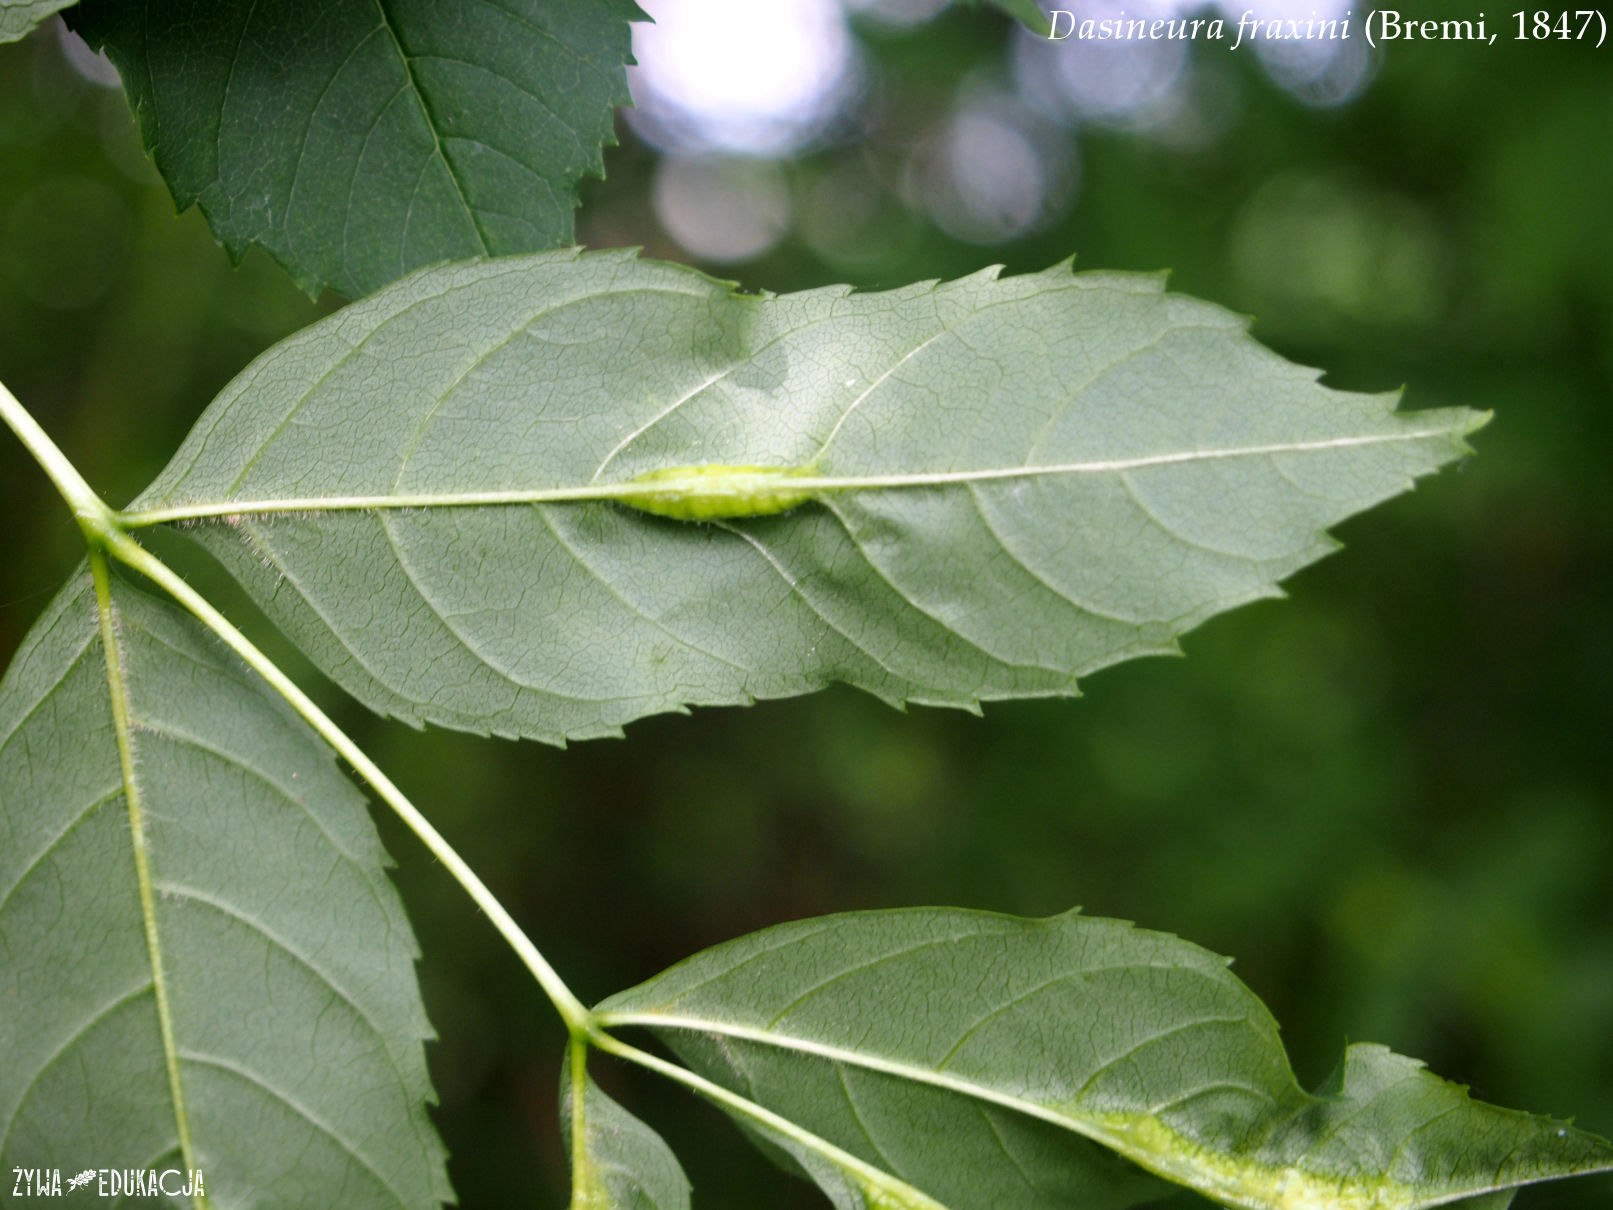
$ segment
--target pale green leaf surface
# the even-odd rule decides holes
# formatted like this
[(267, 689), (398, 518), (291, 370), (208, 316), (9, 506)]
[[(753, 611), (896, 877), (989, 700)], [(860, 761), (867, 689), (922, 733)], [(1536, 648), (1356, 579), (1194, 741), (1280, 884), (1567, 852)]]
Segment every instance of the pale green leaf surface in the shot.
[[(1379, 1045), (1348, 1047), (1338, 1076), (1314, 1095), (1298, 1087), (1269, 1013), (1217, 956), (1176, 938), (1074, 914), (1036, 921), (949, 908), (836, 916), (777, 927), (716, 947), (599, 1006), (604, 1025), (648, 1025), (706, 1075), (921, 1187), (955, 1210), (1038, 1203), (1005, 1197), (966, 1168), (944, 1171), (951, 1127), (936, 1129), (941, 1106), (1066, 1130), (1230, 1206), (1259, 1210), (1409, 1210), (1479, 1198), (1471, 1209), (1499, 1207), (1516, 1185), (1613, 1168), (1613, 1145), (1559, 1122), (1488, 1106)], [(1114, 1205), (1075, 1194), (1067, 1206)]]
[[(111, 596), (139, 810), (149, 857), (149, 897), (142, 895), (95, 597), (88, 573), (80, 573), (39, 620), (0, 687), (0, 1168), (183, 1168), (181, 1122), (214, 1207), (279, 1205), (360, 1208), (426, 1210), (450, 1199), (442, 1147), (425, 1109), (432, 1098), (421, 1040), (431, 1035), (415, 981), (416, 947), (365, 805), (312, 732), (188, 617), (114, 579)], [(159, 962), (174, 1045), (166, 1046), (157, 996)]]
[(560, 1110), (561, 1126), (572, 1168), (572, 1196), (569, 1210), (690, 1210), (690, 1183), (673, 1153), (659, 1134), (604, 1093), (586, 1071), (576, 1080), (569, 1056), (562, 1064)]
[(0, 43), (13, 42), (21, 39), (54, 14), (76, 2), (76, 0), (0, 0)]
[(476, 255), (520, 253), (571, 243), (578, 180), (603, 174), (602, 145), (613, 141), (614, 107), (629, 103), (624, 67), (630, 56), (629, 21), (643, 17), (633, 0), (151, 0), (89, 0), (71, 14), (72, 25), (118, 65), (147, 145), (181, 209), (198, 203), (217, 237), (236, 258), (258, 242), (309, 292), (325, 286), (359, 297), (424, 264)]
[[(1166, 293), (1158, 276), (1050, 271), (860, 294), (840, 286), (781, 297), (742, 296), (694, 271), (614, 252), (464, 263), (427, 270), (294, 336), (255, 361), (211, 406), (166, 470), (133, 507), (138, 521), (207, 517), (194, 531), (323, 670), (374, 709), (412, 721), (553, 740), (610, 734), (636, 716), (698, 704), (748, 703), (846, 681), (888, 700), (972, 707), (987, 699), (1075, 693), (1077, 678), (1120, 659), (1175, 651), (1177, 636), (1217, 612), (1279, 591), (1276, 582), (1334, 548), (1326, 527), (1397, 492), (1466, 449), (1461, 436), (1483, 419), (1467, 410), (1395, 413), (1393, 397), (1334, 392), (1249, 339), (1244, 321), (1213, 305)], [(682, 483), (684, 516), (769, 511), (782, 494), (815, 498), (787, 513), (691, 525), (622, 506)], [(634, 483), (639, 476), (714, 464), (734, 471)], [(752, 468), (784, 468), (770, 487)]]

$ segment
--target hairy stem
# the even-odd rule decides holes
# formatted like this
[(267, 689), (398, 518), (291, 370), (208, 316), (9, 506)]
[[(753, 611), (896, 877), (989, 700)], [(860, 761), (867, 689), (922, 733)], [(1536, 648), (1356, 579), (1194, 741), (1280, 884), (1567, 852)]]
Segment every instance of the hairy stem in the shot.
[(171, 569), (119, 530), (106, 543), (109, 554), (159, 585), (220, 638), (275, 689), (363, 779), (383, 799), (462, 886), (534, 976), (573, 1034), (588, 1030), (592, 1017), (498, 900), (448, 842), (380, 768), (304, 692), (203, 597)]
[(632, 1046), (604, 1032), (486, 885), (383, 771), (300, 688), (196, 590), (124, 531), (135, 518), (113, 512), (95, 495), (62, 452), (10, 392), (0, 385), (0, 415), (34, 456), (72, 508), (89, 543), (99, 590), (105, 583), (108, 555), (156, 583), (216, 635), (274, 688), (375, 791), (455, 877), (529, 969), (569, 1029), (574, 1082), (583, 1080), (588, 1045), (656, 1072), (828, 1161), (866, 1190), (898, 1194), (906, 1206), (941, 1208), (924, 1194), (771, 1111), (683, 1067)]
[(570, 1087), (568, 1091), (571, 1107), (571, 1136), (569, 1142), (573, 1172), (571, 1210), (582, 1210), (583, 1200), (578, 1193), (579, 1181), (577, 1174), (588, 1153), (586, 1088), (587, 1078), (586, 1066), (589, 1044), (587, 1035), (573, 1032), (568, 1042), (568, 1059)]
[(0, 382), (0, 415), (46, 473), (68, 504), (87, 536), (110, 524), (111, 511), (89, 486), (67, 458), (4, 384)]

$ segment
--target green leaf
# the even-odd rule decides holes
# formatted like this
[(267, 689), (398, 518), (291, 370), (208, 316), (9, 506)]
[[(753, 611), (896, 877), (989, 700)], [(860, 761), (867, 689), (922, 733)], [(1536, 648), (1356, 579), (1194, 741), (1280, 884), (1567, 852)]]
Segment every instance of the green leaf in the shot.
[(1050, 21), (1038, 0), (985, 0), (1025, 25), (1034, 32), (1045, 35), (1051, 31)]
[(572, 1167), (572, 1196), (569, 1210), (690, 1210), (690, 1185), (678, 1161), (660, 1135), (605, 1094), (569, 1053), (562, 1067), (560, 1110), (562, 1132)]
[(0, 44), (20, 40), (52, 15), (76, 2), (76, 0), (0, 0)]
[(73, 26), (119, 66), (145, 140), (181, 209), (198, 203), (218, 238), (236, 259), (258, 242), (311, 294), (324, 285), (360, 297), (424, 264), (469, 256), (533, 251), (571, 243), (578, 180), (603, 175), (602, 144), (613, 142), (613, 107), (629, 103), (624, 66), (630, 55), (629, 22), (644, 16), (632, 0), (490, 0), (447, 4), (432, 0), (88, 0), (70, 16)]
[(752, 1142), (788, 1171), (806, 1177), (816, 1183), (836, 1210), (948, 1210), (944, 1206), (910, 1184), (876, 1167), (844, 1153), (815, 1137), (776, 1129), (735, 1112), (730, 1115), (750, 1135)]
[[(969, 1113), (1060, 1128), (1228, 1206), (1262, 1210), (1412, 1210), (1478, 1197), (1472, 1209), (1501, 1207), (1517, 1185), (1613, 1169), (1613, 1145), (1561, 1122), (1488, 1106), (1379, 1045), (1351, 1045), (1336, 1076), (1312, 1095), (1296, 1084), (1271, 1016), (1219, 957), (1176, 938), (1073, 914), (1037, 921), (957, 909), (850, 914), (784, 925), (710, 949), (598, 1007), (603, 1027), (648, 1026), (704, 1074), (936, 1196), (952, 1210), (985, 1210), (1021, 1202), (987, 1183), (992, 1173), (948, 1161), (955, 1127), (938, 1115), (946, 1104), (957, 1121)], [(1074, 1195), (1062, 1204), (1072, 1207), (1128, 1204)], [(1070, 1148), (1065, 1161), (1073, 1172), (1086, 1159)]]
[(276, 1205), (349, 1207), (426, 1210), (450, 1199), (442, 1146), (425, 1111), (432, 1095), (421, 1042), (430, 1035), (413, 972), (417, 950), (364, 804), (311, 731), (187, 616), (113, 579), (99, 609), (90, 574), (81, 572), (39, 620), (0, 687), (0, 1119), (0, 1169), (199, 1168), (210, 1205), (258, 1205), (270, 1189)]
[(975, 708), (981, 700), (1076, 693), (1076, 678), (1128, 657), (1175, 652), (1177, 636), (1218, 612), (1278, 592), (1277, 581), (1335, 548), (1324, 528), (1395, 493), (1467, 449), (1461, 437), (1484, 419), (1465, 410), (1396, 414), (1393, 396), (1338, 393), (1252, 342), (1243, 320), (1207, 303), (1165, 293), (1157, 276), (1049, 271), (999, 280), (995, 271), (872, 295), (835, 287), (782, 297), (744, 296), (691, 270), (618, 253), (566, 253), (430, 268), (272, 348), (224, 391), (129, 517), (131, 524), (204, 520), (192, 530), (322, 669), (375, 710), (412, 721), (556, 741), (614, 733), (631, 718), (695, 704), (741, 704), (847, 682), (886, 699)]
[[(905, 1182), (792, 1123), (681, 1066), (628, 1046), (594, 1030), (586, 1040), (575, 1038), (570, 1046), (580, 1057), (567, 1062), (579, 1063), (589, 1044), (662, 1073), (726, 1110), (755, 1141), (788, 1169), (813, 1176), (838, 1210), (947, 1210), (931, 1198)], [(584, 1093), (573, 1083), (573, 1100)], [(567, 1073), (577, 1070), (576, 1066), (568, 1066)], [(581, 1150), (581, 1144), (573, 1144), (573, 1150)]]
[(908, 1201), (792, 1139), (735, 1114), (735, 1119), (760, 1149), (787, 1170), (812, 1179), (839, 1210), (866, 1210), (885, 1204), (931, 1208), (932, 1199), (951, 1210), (1010, 1206), (1017, 1210), (1115, 1210), (1155, 1200), (1173, 1191), (1172, 1187), (1096, 1143), (1053, 1124), (994, 1104), (829, 1063), (768, 1064), (752, 1046), (717, 1035), (678, 1034), (666, 1039), (691, 1067), (923, 1192)]

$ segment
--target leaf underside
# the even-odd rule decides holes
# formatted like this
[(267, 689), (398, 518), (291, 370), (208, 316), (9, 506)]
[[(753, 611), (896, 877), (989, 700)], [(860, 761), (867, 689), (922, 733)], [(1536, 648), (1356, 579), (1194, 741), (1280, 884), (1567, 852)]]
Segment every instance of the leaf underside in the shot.
[(533, 251), (571, 243), (577, 184), (583, 175), (603, 175), (602, 145), (613, 142), (613, 107), (629, 104), (624, 68), (630, 57), (629, 22), (643, 17), (634, 0), (234, 0), (88, 0), (68, 15), (72, 26), (118, 65), (145, 141), (181, 209), (198, 203), (217, 237), (235, 258), (259, 243), (311, 294), (325, 285), (351, 297), (362, 296), (424, 264), (465, 257)]
[(54, 14), (76, 2), (76, 0), (0, 0), (0, 44), (20, 40)]
[[(1467, 450), (1461, 436), (1483, 419), (1465, 410), (1396, 414), (1393, 397), (1334, 392), (1249, 339), (1244, 321), (1212, 305), (1165, 293), (1160, 277), (1052, 270), (1000, 280), (994, 272), (874, 294), (837, 287), (780, 297), (743, 296), (697, 272), (620, 253), (565, 253), (429, 268), (272, 348), (222, 393), (135, 509), (215, 514), (191, 530), (319, 666), (372, 709), (413, 722), (553, 741), (613, 734), (631, 718), (697, 704), (741, 704), (846, 682), (888, 700), (975, 708), (986, 699), (1075, 694), (1077, 678), (1123, 658), (1176, 651), (1176, 637), (1217, 612), (1279, 592), (1277, 582), (1335, 547), (1324, 530)], [(815, 497), (791, 512), (700, 524), (648, 515), (607, 499), (489, 504), (479, 493), (529, 502), (555, 493), (627, 497), (669, 468), (785, 469)], [(707, 481), (683, 515), (698, 515), (717, 487)]]
[(690, 1188), (686, 1175), (662, 1137), (604, 1093), (588, 1073), (575, 1080), (569, 1055), (561, 1067), (560, 1123), (571, 1164), (573, 1185), (570, 1210), (690, 1210)]
[(991, 1210), (1003, 1206), (1112, 1207), (1152, 1200), (1167, 1187), (1115, 1159), (1117, 1155), (1226, 1205), (1257, 1210), (1407, 1210), (1442, 1205), (1499, 1210), (1521, 1184), (1613, 1169), (1613, 1145), (1557, 1121), (1488, 1106), (1379, 1045), (1349, 1046), (1337, 1075), (1313, 1095), (1299, 1089), (1270, 1015), (1219, 957), (1173, 937), (1074, 914), (1034, 921), (949, 908), (848, 914), (776, 927), (711, 949), (598, 1006), (607, 1027), (648, 1026), (700, 1072), (921, 1189), (952, 1210)]
[[(424, 1107), (432, 1099), (421, 1043), (431, 1035), (414, 977), (417, 949), (364, 803), (311, 731), (187, 616), (113, 579), (110, 617), (136, 792), (125, 789), (106, 653), (89, 573), (77, 576), (40, 619), (0, 687), (0, 1168), (200, 1168), (212, 1206), (256, 1206), (270, 1189), (278, 1206), (327, 1206), (336, 1190), (344, 1207), (427, 1210), (450, 1199), (443, 1149)], [(132, 840), (137, 814), (149, 861), (143, 886)]]
[(783, 1169), (815, 1182), (836, 1210), (964, 1210), (969, 1207), (1012, 1207), (1016, 1210), (1113, 1210), (1157, 1200), (1175, 1188), (1102, 1147), (1053, 1124), (989, 1103), (917, 1087), (883, 1086), (883, 1078), (824, 1063), (798, 1063), (789, 1071), (766, 1071), (748, 1046), (720, 1034), (662, 1035), (684, 1061), (702, 1074), (769, 1108), (913, 1189), (911, 1194), (875, 1183), (805, 1146), (735, 1115), (735, 1121), (756, 1146)]

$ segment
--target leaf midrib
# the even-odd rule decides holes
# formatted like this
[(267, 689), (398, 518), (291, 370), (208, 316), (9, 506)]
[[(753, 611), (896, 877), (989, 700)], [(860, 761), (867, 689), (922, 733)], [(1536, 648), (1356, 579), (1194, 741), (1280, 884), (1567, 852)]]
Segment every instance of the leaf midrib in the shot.
[(476, 211), (470, 203), (454, 164), (444, 148), (436, 117), (427, 98), (426, 92), (414, 69), (415, 56), (405, 46), (388, 6), (390, 0), (375, 0), (382, 25), (397, 52), (408, 78), (410, 90), (421, 111), (432, 138), (434, 155), (442, 164), (484, 254), (491, 255), (493, 250)]
[[(939, 1071), (769, 1030), (706, 1017), (680, 1016), (649, 1011), (617, 1012), (601, 1012), (596, 1020), (601, 1028), (637, 1027), (721, 1036), (799, 1054), (937, 1088), (1042, 1120), (1086, 1137), (1167, 1180), (1230, 1200), (1241, 1196), (1237, 1190), (1191, 1182), (1182, 1174), (1201, 1175), (1189, 1164), (1186, 1169), (1163, 1165), (1160, 1151), (1138, 1145), (1126, 1132), (1126, 1119), (1145, 1118), (1192, 1148), (1210, 1150), (1180, 1135), (1151, 1114), (1118, 1114), (1065, 1112)], [(1498, 1185), (1469, 1189), (1445, 1185), (1443, 1191), (1417, 1196), (1413, 1188), (1384, 1177), (1350, 1182), (1401, 1188), (1413, 1193), (1413, 1200), (1390, 1204), (1401, 1210), (1422, 1210), (1509, 1187)], [(1225, 1162), (1254, 1171), (1273, 1173), (1287, 1170), (1225, 1155)], [(1249, 1200), (1250, 1195), (1232, 1203), (1248, 1210), (1269, 1210), (1269, 1202)], [(1317, 1180), (1334, 1179), (1289, 1165), (1290, 1170)]]
[[(191, 1136), (165, 972), (155, 904), (154, 882), (149, 863), (141, 789), (135, 773), (136, 763), (133, 740), (132, 708), (124, 678), (124, 662), (115, 607), (112, 601), (110, 571), (106, 554), (92, 549), (89, 560), (95, 590), (100, 636), (106, 659), (109, 702), (112, 713), (130, 829), (130, 840), (135, 864), (140, 907), (166, 1071), (181, 1156), (187, 1169), (197, 1169)], [(196, 1210), (205, 1210), (207, 1198), (199, 1189), (192, 1196)]]
[(1050, 1108), (944, 1072), (770, 1030), (704, 1017), (691, 1017), (649, 1012), (604, 1012), (597, 1018), (601, 1028), (641, 1027), (656, 1030), (678, 1030), (708, 1035), (712, 1034), (796, 1052), (906, 1080), (920, 1082), (978, 1100), (986, 1101), (1086, 1135), (1136, 1159), (1124, 1150), (1125, 1142), (1095, 1124), (1102, 1116), (1094, 1113), (1081, 1118), (1064, 1115)]
[[(1177, 452), (1070, 463), (976, 468), (962, 471), (935, 471), (856, 476), (790, 475), (791, 490), (823, 495), (862, 491), (905, 490), (967, 485), (996, 481), (1090, 474), (1119, 474), (1138, 469), (1218, 460), (1316, 453), (1461, 436), (1465, 429), (1447, 426), (1390, 433)], [(226, 499), (127, 511), (118, 517), (129, 528), (213, 518), (277, 514), (512, 506), (531, 504), (618, 501), (643, 494), (644, 483), (627, 481), (579, 486), (466, 492), (400, 492), (366, 495), (326, 495), (238, 500)]]

